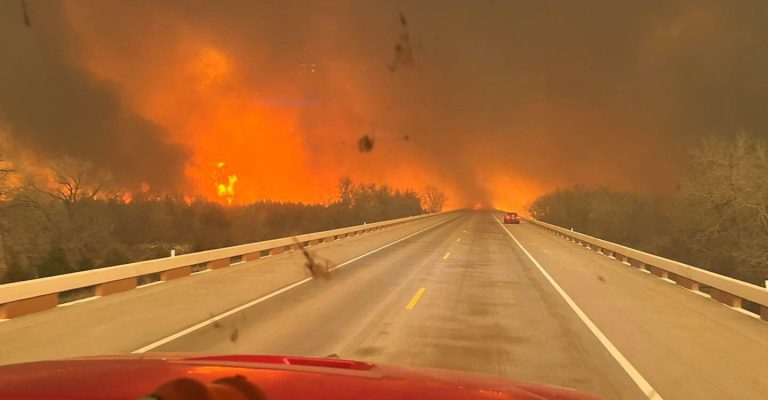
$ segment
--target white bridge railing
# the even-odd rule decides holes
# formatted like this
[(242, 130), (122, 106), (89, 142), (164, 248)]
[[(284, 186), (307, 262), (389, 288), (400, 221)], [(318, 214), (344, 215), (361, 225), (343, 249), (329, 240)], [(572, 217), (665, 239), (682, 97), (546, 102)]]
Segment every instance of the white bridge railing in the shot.
[(97, 269), (0, 285), (0, 319), (6, 319), (57, 307), (62, 300), (60, 294), (81, 289), (93, 289), (89, 296), (104, 296), (133, 289), (141, 285), (142, 281), (166, 281), (190, 275), (195, 271), (219, 269), (236, 263), (256, 260), (265, 256), (279, 254), (287, 250), (297, 249), (301, 246), (312, 246), (348, 237), (388, 228), (435, 216), (440, 214), (425, 214), (418, 216), (398, 219), (320, 232), (312, 233), (236, 246)]
[[(637, 268), (645, 270), (658, 277), (672, 281), (689, 290), (700, 292), (703, 286), (707, 287), (710, 297), (726, 305), (758, 315), (763, 321), (768, 321), (768, 289), (731, 278), (675, 261), (647, 253), (566, 229), (547, 223), (531, 219), (526, 220), (531, 224), (570, 241), (608, 256)], [(753, 303), (751, 310), (745, 309), (743, 300)]]

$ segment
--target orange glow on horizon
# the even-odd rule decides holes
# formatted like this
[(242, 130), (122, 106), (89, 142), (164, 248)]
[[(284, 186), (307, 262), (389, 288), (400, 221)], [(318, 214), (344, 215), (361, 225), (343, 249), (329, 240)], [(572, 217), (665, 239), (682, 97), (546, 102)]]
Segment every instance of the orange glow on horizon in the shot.
[(489, 177), (487, 187), (493, 188), (491, 194), (493, 207), (500, 210), (517, 212), (521, 215), (529, 215), (528, 209), (530, 205), (536, 198), (549, 191), (549, 187), (509, 174), (501, 174)]

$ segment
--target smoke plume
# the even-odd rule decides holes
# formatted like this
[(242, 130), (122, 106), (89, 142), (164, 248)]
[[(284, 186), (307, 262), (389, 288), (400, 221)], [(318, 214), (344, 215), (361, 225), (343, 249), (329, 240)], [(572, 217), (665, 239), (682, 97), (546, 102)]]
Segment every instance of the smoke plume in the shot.
[[(32, 27), (26, 27), (21, 9), (11, 1), (2, 4), (3, 65), (0, 69), (0, 116), (26, 144), (52, 154), (65, 152), (92, 159), (124, 175), (125, 179), (169, 182), (186, 173), (195, 192), (214, 193), (210, 177), (216, 163), (225, 161), (229, 174), (237, 174), (236, 196), (242, 201), (261, 199), (327, 201), (339, 176), (419, 189), (429, 184), (445, 188), (453, 206), (481, 203), (517, 208), (544, 191), (568, 185), (607, 186), (660, 194), (674, 189), (690, 147), (708, 134), (733, 134), (740, 130), (768, 136), (768, 23), (768, 6), (765, 2), (677, 1), (608, 2), (600, 1), (419, 1), (264, 1), (192, 2), (179, 0), (31, 2), (27, 4)], [(360, 137), (371, 137), (376, 145), (364, 153), (357, 148)]]

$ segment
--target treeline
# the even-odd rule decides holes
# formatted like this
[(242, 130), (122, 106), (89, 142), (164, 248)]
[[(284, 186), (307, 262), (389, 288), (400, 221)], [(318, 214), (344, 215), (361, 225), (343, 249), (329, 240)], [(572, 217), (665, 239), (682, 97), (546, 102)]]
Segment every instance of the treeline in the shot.
[(768, 147), (765, 142), (745, 134), (740, 134), (733, 138), (708, 138), (690, 154), (690, 165), (676, 192), (669, 197), (653, 197), (604, 188), (590, 189), (578, 187), (560, 190), (542, 196), (533, 203), (529, 210), (532, 216), (540, 220), (706, 269), (728, 276), (762, 286), (768, 277)]
[(129, 201), (123, 193), (107, 190), (105, 181), (85, 163), (67, 160), (66, 167), (56, 166), (53, 170), (53, 180), (44, 184), (28, 182), (6, 192), (0, 206), (0, 234), (2, 255), (0, 268), (0, 282), (4, 283), (49, 276), (168, 256), (172, 249), (181, 254), (353, 225), (421, 214), (424, 210), (437, 211), (445, 205), (428, 201), (427, 196), (411, 190), (402, 191), (371, 184), (356, 184), (346, 178), (340, 180), (338, 199), (330, 204), (311, 204), (266, 202), (227, 206), (201, 199), (188, 199), (181, 196), (137, 194)]

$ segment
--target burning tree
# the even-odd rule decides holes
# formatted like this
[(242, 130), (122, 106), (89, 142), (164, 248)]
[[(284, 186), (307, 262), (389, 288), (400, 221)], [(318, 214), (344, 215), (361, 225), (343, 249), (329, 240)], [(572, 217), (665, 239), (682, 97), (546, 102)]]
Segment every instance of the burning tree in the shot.
[(426, 212), (433, 213), (442, 211), (447, 201), (447, 198), (444, 192), (433, 186), (429, 185), (425, 189), (422, 199), (423, 203), (423, 207)]
[(26, 173), (21, 186), (17, 189), (11, 204), (13, 211), (9, 213), (9, 218), (23, 218), (29, 221), (30, 225), (39, 224), (39, 229), (29, 225), (25, 231), (17, 228), (16, 236), (23, 237), (27, 231), (38, 229), (35, 241), (44, 240), (49, 243), (50, 250), (47, 256), (34, 267), (36, 276), (46, 276), (67, 272), (76, 269), (93, 267), (94, 261), (89, 255), (99, 252), (106, 247), (112, 227), (110, 222), (108, 206), (105, 202), (99, 200), (107, 197), (112, 185), (111, 175), (95, 168), (91, 163), (67, 157), (52, 162), (50, 167), (37, 174)]

